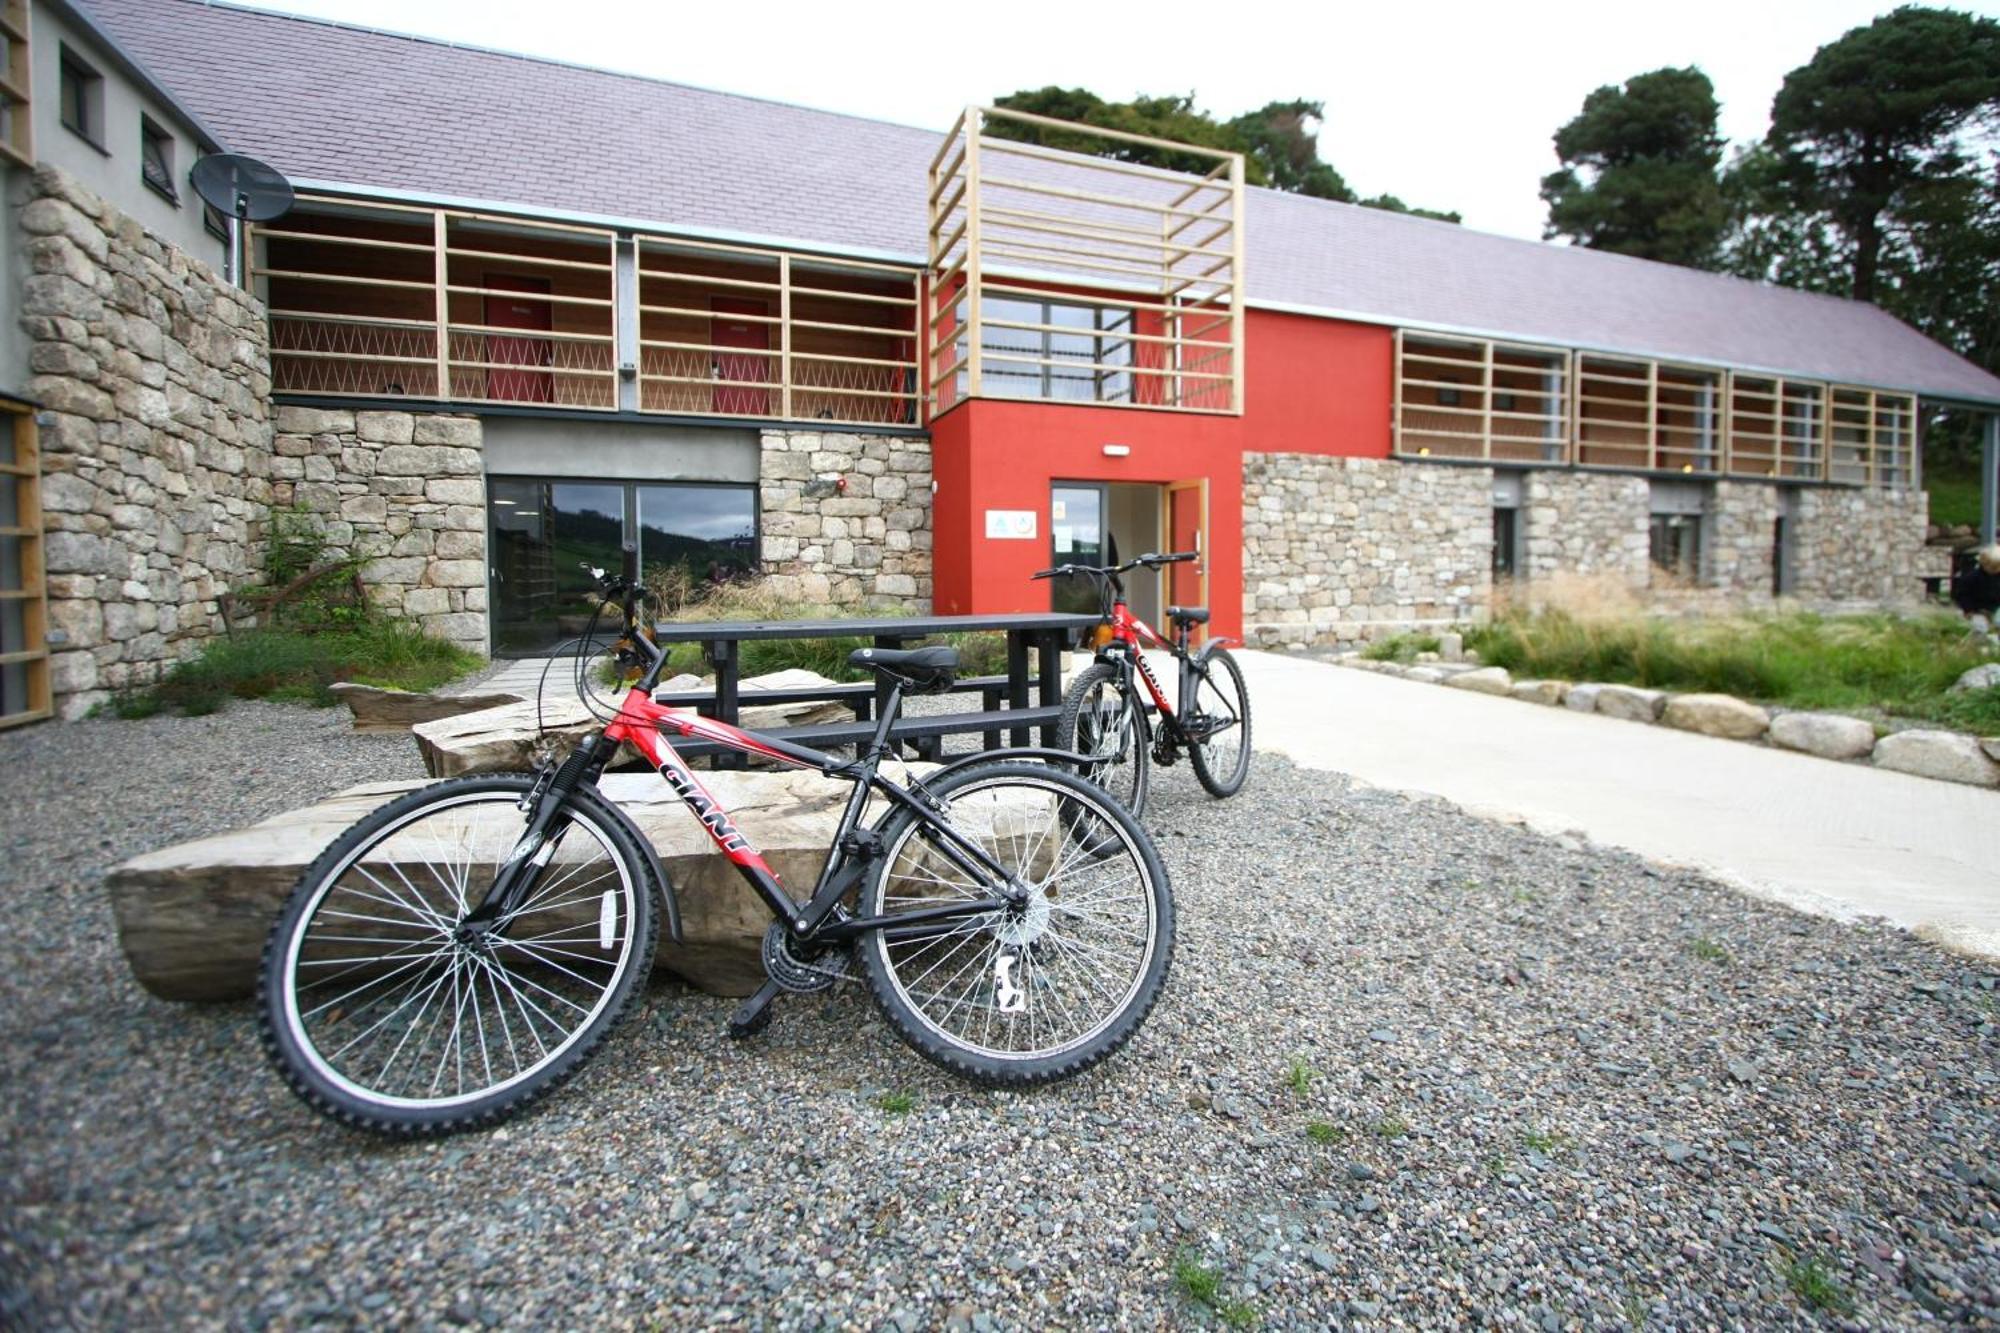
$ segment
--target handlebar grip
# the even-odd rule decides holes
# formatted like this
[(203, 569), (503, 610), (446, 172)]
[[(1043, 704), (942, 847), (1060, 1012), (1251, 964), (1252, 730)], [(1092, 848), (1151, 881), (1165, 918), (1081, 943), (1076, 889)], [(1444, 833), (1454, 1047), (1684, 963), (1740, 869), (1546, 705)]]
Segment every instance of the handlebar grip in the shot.
[(1198, 560), (1200, 556), (1200, 551), (1185, 551), (1171, 553), (1160, 557), (1164, 562), (1181, 562)]

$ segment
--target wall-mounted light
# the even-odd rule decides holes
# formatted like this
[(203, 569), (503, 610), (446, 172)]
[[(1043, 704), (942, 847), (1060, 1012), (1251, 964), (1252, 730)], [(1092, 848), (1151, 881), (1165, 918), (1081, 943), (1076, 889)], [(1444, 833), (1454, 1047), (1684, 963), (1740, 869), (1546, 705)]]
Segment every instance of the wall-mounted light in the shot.
[(1109, 457), (1125, 457), (1130, 455), (1131, 449), (1129, 445), (1107, 443), (1102, 446), (1103, 455)]

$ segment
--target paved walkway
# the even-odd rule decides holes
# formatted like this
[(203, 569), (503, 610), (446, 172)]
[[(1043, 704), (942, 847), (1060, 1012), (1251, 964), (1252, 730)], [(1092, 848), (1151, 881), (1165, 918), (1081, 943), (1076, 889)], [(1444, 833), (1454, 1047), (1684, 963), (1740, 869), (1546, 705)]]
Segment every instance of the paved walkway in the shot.
[(1372, 674), (1288, 655), (1241, 651), (1252, 700), (1256, 749), (1286, 756), (1302, 767), (1342, 771), (1374, 786), (1434, 794), (1479, 814), (1521, 819), (1544, 833), (1574, 832), (1661, 862), (1696, 867), (1742, 889), (1827, 916), (1878, 915), (1967, 951), (2000, 958), (2000, 793), (1782, 751)]

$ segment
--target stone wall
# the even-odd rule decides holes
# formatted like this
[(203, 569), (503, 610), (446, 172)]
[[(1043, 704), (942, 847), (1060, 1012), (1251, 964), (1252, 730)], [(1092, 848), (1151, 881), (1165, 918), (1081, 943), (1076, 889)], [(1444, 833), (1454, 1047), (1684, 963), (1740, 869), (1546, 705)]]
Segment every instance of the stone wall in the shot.
[(1244, 618), (1246, 638), (1255, 646), (1344, 643), (1427, 625), (1443, 625), (1483, 615), (1491, 595), (1491, 470), (1288, 453), (1247, 453), (1244, 460)]
[(276, 408), (274, 455), (270, 461), (271, 499), (277, 506), (296, 505), (318, 515), (332, 554), (363, 556), (362, 580), (376, 604), (474, 652), (487, 652), (487, 522), (481, 422), (475, 417), (390, 411), (328, 410), (287, 405)]
[(260, 526), (272, 496), (269, 361), (261, 307), (208, 267), (167, 245), (59, 171), (45, 166), (35, 172), (18, 218), (29, 272), (23, 283), (20, 320), (29, 341), (29, 394), (41, 405), (45, 542), (54, 688), (60, 713), (73, 718), (118, 688), (144, 684), (220, 630), (218, 596), (255, 579)]
[(1651, 581), (1648, 531), (1649, 485), (1644, 477), (1537, 469), (1524, 474), (1521, 513), (1526, 581), (1530, 589), (1555, 577), (1604, 578), (1628, 589), (1644, 590)]
[(898, 607), (926, 613), (931, 609), (933, 536), (932, 458), (928, 438), (855, 433), (771, 430), (761, 433), (760, 500), (763, 568), (780, 596), (840, 609)]
[(1880, 490), (1837, 487), (1809, 487), (1797, 491), (1794, 542), (1794, 592), (1799, 598), (1830, 606), (1904, 605), (1919, 597), (1919, 567), (1928, 530), (1928, 497), (1922, 490)]

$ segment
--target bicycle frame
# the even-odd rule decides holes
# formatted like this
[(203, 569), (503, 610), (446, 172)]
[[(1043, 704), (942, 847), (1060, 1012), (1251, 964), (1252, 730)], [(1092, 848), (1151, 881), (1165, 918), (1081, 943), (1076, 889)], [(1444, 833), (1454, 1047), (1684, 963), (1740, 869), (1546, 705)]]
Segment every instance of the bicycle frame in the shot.
[[(1145, 659), (1144, 650), (1148, 646), (1173, 653), (1178, 667), (1177, 696), (1183, 711), (1196, 692), (1195, 656), (1188, 649), (1189, 628), (1183, 625), (1170, 642), (1145, 622), (1132, 614), (1119, 587), (1114, 591), (1108, 620), (1112, 640), (1098, 649), (1097, 659), (1128, 671), (1134, 668), (1144, 684), (1159, 717), (1176, 745), (1194, 745), (1202, 738), (1190, 737), (1183, 724), (1183, 714), (1168, 703), (1163, 687)], [(1219, 636), (1210, 641), (1219, 647), (1228, 641)]]

